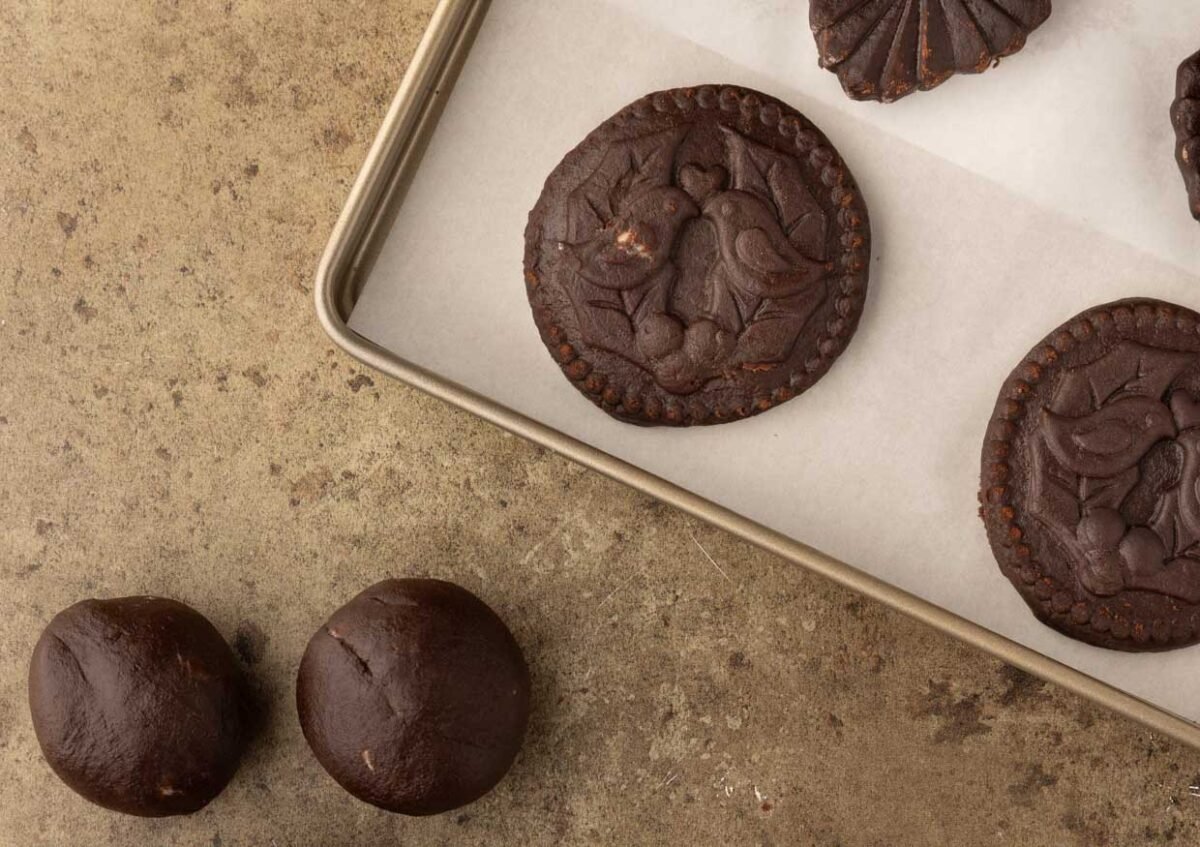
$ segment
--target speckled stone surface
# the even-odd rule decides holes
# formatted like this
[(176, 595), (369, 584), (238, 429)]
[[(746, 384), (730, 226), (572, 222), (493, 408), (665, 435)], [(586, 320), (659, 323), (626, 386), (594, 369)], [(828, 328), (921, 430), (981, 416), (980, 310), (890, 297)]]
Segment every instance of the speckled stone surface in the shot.
[[(0, 8), (0, 652), (0, 845), (234, 845), (441, 844), (1061, 845), (1194, 844), (1200, 837), (1200, 803), (1187, 788), (1200, 782), (1200, 756), (467, 416), (362, 369), (333, 349), (314, 319), (309, 282), (327, 236), (434, 1), (231, 0), (206, 3), (12, 0)], [(396, 817), (355, 801), (328, 778), (306, 749), (292, 704), (292, 682), (307, 637), (330, 612), (374, 580), (413, 573), (456, 580), (497, 608), (522, 642), (533, 671), (536, 707), (526, 748), (496, 792), (460, 812), (419, 820)], [(59, 783), (39, 755), (25, 701), (25, 672), (36, 637), (54, 612), (82, 597), (167, 593), (201, 610), (231, 640), (269, 708), (265, 727), (228, 790), (196, 816), (158, 821), (128, 818), (90, 806)]]

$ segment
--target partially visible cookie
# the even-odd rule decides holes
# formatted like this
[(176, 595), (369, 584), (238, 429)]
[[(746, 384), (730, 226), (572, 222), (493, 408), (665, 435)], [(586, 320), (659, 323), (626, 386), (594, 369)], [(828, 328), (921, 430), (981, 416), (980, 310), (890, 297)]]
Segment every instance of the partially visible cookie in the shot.
[(153, 817), (185, 814), (199, 810), (220, 793), (235, 772), (246, 741), (243, 684), (231, 650), (214, 627), (200, 613), (174, 600), (151, 597), (82, 601), (60, 612), (47, 626), (35, 647), (29, 674), (29, 699), (34, 729), (46, 760), (59, 777), (83, 797), (106, 808), (134, 815)]
[(1183, 61), (1178, 70), (1176, 97), (1170, 112), (1177, 138), (1176, 158), (1184, 180), (1188, 195), (1190, 209), (1194, 218), (1200, 221), (1200, 52)]
[(836, 72), (846, 93), (854, 99), (892, 102), (918, 90), (930, 90), (957, 73), (981, 73), (1001, 59), (1023, 49), (1027, 36), (1051, 15), (1051, 0), (810, 0), (810, 23), (817, 40), (821, 66)]
[(719, 424), (746, 418), (785, 403), (815, 385), (849, 344), (863, 310), (869, 272), (870, 236), (866, 205), (846, 163), (812, 122), (779, 100), (745, 88), (705, 85), (650, 94), (618, 112), (569, 153), (549, 177), (526, 228), (525, 283), (533, 317), (548, 351), (574, 386), (609, 415), (640, 425), (686, 426)]
[(1200, 642), (1200, 316), (1189, 309), (1155, 300), (1134, 299), (1092, 308), (1055, 330), (1023, 359), (1003, 385), (984, 441), (980, 499), (989, 541), (1003, 572), (1042, 621), (1070, 637), (1107, 648), (1131, 651), (1168, 650)]

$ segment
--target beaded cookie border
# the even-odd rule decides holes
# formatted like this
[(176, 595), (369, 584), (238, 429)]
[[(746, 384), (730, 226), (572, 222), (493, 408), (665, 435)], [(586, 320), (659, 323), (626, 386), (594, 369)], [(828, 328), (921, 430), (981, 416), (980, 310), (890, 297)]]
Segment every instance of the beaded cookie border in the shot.
[(1048, 378), (1060, 362), (1060, 356), (1108, 331), (1115, 330), (1121, 339), (1137, 341), (1141, 330), (1172, 327), (1179, 333), (1200, 337), (1200, 315), (1187, 308), (1149, 298), (1131, 298), (1093, 307), (1067, 321), (1029, 352), (1002, 386), (984, 442), (981, 467), (980, 510), (992, 550), (1002, 571), (1041, 620), (1064, 634), (1098, 646), (1131, 651), (1165, 650), (1187, 646), (1199, 640), (1200, 605), (1172, 620), (1161, 618), (1146, 621), (1118, 612), (1118, 597), (1102, 600), (1077, 599), (1080, 587), (1056, 581), (1033, 556), (1031, 547), (1025, 542), (1024, 517), (1015, 505), (1009, 485), (1011, 470), (1007, 460), (1017, 446), (1021, 420), (1034, 386)]
[(813, 386), (825, 374), (852, 339), (864, 309), (869, 280), (870, 248), (869, 214), (854, 177), (826, 136), (799, 112), (776, 98), (750, 89), (733, 86), (703, 85), (650, 93), (624, 108), (590, 133), (588, 139), (656, 113), (684, 115), (700, 110), (740, 111), (744, 119), (752, 122), (755, 112), (763, 126), (776, 126), (779, 136), (794, 146), (810, 175), (828, 189), (842, 251), (839, 257), (837, 293), (833, 311), (817, 341), (815, 354), (804, 361), (802, 368), (790, 367), (785, 383), (731, 407), (715, 404), (711, 408), (700, 399), (704, 392), (682, 399), (654, 387), (643, 390), (620, 385), (608, 374), (598, 371), (582, 352), (588, 345), (570, 338), (561, 326), (540, 320), (534, 291), (541, 285), (541, 226), (547, 198), (562, 182), (579, 149), (572, 150), (550, 175), (530, 215), (526, 232), (525, 277), (528, 298), (544, 342), (568, 379), (595, 404), (618, 419), (654, 425), (681, 426), (720, 424), (757, 415), (796, 397)]

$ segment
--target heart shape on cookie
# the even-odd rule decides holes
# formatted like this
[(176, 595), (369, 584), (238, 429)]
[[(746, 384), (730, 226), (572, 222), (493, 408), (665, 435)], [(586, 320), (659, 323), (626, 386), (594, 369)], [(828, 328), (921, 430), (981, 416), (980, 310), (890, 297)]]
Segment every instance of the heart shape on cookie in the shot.
[(726, 185), (730, 174), (724, 167), (717, 165), (707, 169), (695, 164), (689, 164), (682, 167), (679, 174), (679, 184), (699, 205), (703, 205), (704, 201), (723, 189)]

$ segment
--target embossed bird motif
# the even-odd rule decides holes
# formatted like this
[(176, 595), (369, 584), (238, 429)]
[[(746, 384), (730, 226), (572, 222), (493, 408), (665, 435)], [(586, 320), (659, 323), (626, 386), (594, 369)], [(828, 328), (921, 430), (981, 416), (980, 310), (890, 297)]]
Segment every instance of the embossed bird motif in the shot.
[(756, 195), (738, 190), (719, 192), (705, 203), (702, 214), (716, 229), (721, 269), (727, 281), (743, 296), (756, 299), (779, 299), (797, 294), (814, 284), (832, 270), (832, 264), (810, 260), (793, 245), (783, 229), (774, 210)]
[(559, 243), (559, 250), (565, 254), (572, 269), (589, 282), (604, 289), (627, 291), (643, 285), (668, 264), (680, 229), (686, 222), (700, 215), (700, 209), (686, 192), (673, 186), (651, 188), (626, 202), (615, 217), (586, 241), (577, 244)]

